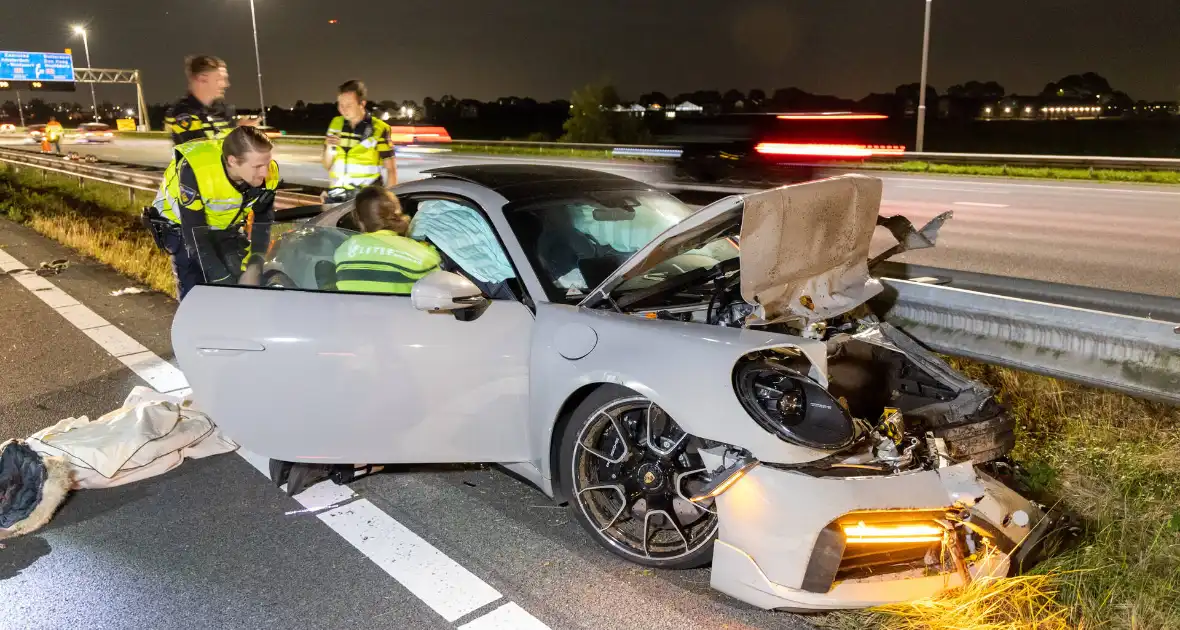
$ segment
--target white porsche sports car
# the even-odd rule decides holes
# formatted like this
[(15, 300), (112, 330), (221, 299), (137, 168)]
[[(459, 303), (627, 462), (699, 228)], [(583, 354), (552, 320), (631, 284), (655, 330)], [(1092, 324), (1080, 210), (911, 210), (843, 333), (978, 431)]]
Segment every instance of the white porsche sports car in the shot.
[[(489, 165), (442, 168), (394, 189), (412, 220), (409, 236), (435, 244), (444, 256), (443, 268), (418, 281), (408, 296), (340, 292), (335, 289), (333, 253), (355, 230), (350, 204), (292, 210), (299, 220), (274, 225), (265, 270), (236, 284), (197, 286), (180, 305), (173, 327), (173, 347), (199, 403), (235, 442), (272, 459), (272, 478), (299, 489), (309, 470), (349, 478), (357, 464), (495, 461), (568, 506), (589, 534), (612, 552), (641, 565), (672, 569), (711, 564), (712, 587), (761, 608), (808, 610), (861, 607), (929, 596), (985, 575), (1002, 575), (1016, 566), (1045, 528), (1042, 510), (988, 472), (1014, 445), (1012, 422), (984, 385), (963, 377), (900, 330), (877, 320), (869, 302), (887, 297), (870, 267), (892, 252), (931, 245), (945, 215), (918, 231), (902, 217), (879, 218), (881, 180), (853, 175), (733, 196), (696, 211), (650, 185), (593, 170), (527, 165)], [(878, 224), (898, 238), (899, 245), (870, 261), (868, 245)]]

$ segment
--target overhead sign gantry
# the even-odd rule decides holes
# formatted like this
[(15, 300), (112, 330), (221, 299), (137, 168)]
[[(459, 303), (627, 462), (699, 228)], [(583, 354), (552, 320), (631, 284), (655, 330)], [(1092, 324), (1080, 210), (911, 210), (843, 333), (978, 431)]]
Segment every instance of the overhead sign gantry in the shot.
[(0, 91), (16, 90), (19, 104), (19, 91), (38, 92), (75, 92), (77, 84), (135, 84), (137, 92), (137, 108), (140, 128), (145, 131), (148, 127), (147, 108), (143, 96), (142, 83), (139, 70), (127, 69), (107, 69), (75, 68), (71, 53), (28, 52), (18, 51), (0, 51)]

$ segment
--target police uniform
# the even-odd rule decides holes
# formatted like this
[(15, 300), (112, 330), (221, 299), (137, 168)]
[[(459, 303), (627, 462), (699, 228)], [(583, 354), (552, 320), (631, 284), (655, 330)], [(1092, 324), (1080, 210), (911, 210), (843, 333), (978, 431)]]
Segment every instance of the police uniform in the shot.
[(349, 199), (366, 186), (381, 183), (380, 167), (383, 161), (393, 156), (392, 139), (392, 129), (387, 123), (367, 113), (354, 128), (343, 116), (334, 117), (326, 134), (339, 138), (339, 144), (330, 148), (334, 153), (334, 160), (329, 172), (329, 192), (335, 198)]
[(352, 291), (409, 295), (414, 282), (438, 268), (441, 261), (438, 251), (432, 245), (401, 236), (389, 229), (353, 235), (337, 248), (334, 254), (336, 285), (337, 291)]
[(173, 104), (165, 113), (165, 128), (170, 132), (174, 147), (196, 139), (215, 139), (224, 138), (233, 128), (232, 113), (223, 101), (217, 101), (211, 106), (206, 106), (192, 94), (189, 95)]
[(162, 247), (171, 255), (178, 284), (178, 296), (181, 300), (193, 286), (204, 281), (212, 284), (232, 282), (240, 275), (253, 252), (264, 254), (269, 244), (270, 224), (273, 220), (274, 195), (279, 182), (279, 171), (276, 161), (270, 161), (270, 170), (262, 187), (254, 188), (243, 182), (236, 183), (229, 178), (222, 155), (222, 139), (187, 142), (174, 149), (174, 157), (164, 175), (164, 180), (153, 205), (171, 225), (163, 236)]

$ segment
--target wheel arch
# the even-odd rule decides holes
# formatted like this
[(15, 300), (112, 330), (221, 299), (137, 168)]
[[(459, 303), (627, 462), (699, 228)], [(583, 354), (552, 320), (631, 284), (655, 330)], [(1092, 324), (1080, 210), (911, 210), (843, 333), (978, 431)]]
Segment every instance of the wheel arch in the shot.
[(594, 392), (604, 388), (613, 388), (623, 391), (640, 394), (633, 389), (616, 383), (597, 381), (582, 385), (570, 393), (563, 402), (551, 424), (548, 439), (547, 460), (544, 464), (544, 473), (550, 480), (554, 499), (559, 503), (568, 501), (570, 497), (566, 497), (561, 484), (560, 467), (559, 462), (562, 437), (566, 427), (571, 420), (574, 410)]

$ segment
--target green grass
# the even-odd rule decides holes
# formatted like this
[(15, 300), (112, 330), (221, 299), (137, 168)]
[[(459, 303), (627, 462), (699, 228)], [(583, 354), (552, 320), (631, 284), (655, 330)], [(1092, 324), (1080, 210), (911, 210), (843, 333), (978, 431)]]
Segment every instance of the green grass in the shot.
[[(1024, 467), (1023, 481), (1036, 499), (1076, 515), (1084, 527), (1080, 544), (1054, 555), (1033, 571), (1034, 580), (1005, 581), (913, 605), (814, 616), (816, 624), (841, 628), (963, 628), (972, 630), (1022, 628), (1107, 628), (1133, 630), (1180, 628), (1180, 409), (1021, 372), (954, 359), (956, 368), (993, 386), (1018, 422), (1018, 442), (1012, 457)], [(27, 225), (162, 292), (175, 295), (169, 262), (136, 220), (140, 208), (151, 200), (146, 192), (129, 201), (126, 188), (89, 182), (80, 188), (76, 180), (52, 175), (44, 178), (28, 168), (19, 172), (0, 164), (0, 215)]]
[[(1015, 589), (1006, 580), (985, 588), (909, 605), (884, 607), (880, 610), (836, 613), (815, 617), (816, 623), (829, 628), (961, 628), (975, 630), (995, 628), (1109, 628), (1119, 630), (1161, 630), (1180, 627), (1180, 409), (1012, 370), (955, 360), (955, 367), (994, 386), (1018, 422), (1018, 441), (1012, 457), (1026, 469), (1022, 480), (1036, 499), (1076, 516), (1084, 529), (1079, 544), (1053, 555), (1030, 573), (1041, 580)], [(1023, 613), (1018, 622), (1009, 617), (1018, 611)]]
[(600, 149), (567, 148), (540, 146), (516, 146), (492, 144), (483, 144), (476, 142), (453, 142), (447, 146), (452, 152), (468, 154), (509, 155), (531, 156), (555, 158), (594, 159), (618, 159), (612, 157), (610, 149), (606, 148)]
[(916, 161), (909, 161), (896, 164), (879, 164), (859, 168), (899, 172), (972, 176), (1061, 180), (1079, 180), (1134, 183), (1180, 184), (1180, 171), (1152, 171), (1074, 168), (1031, 167), (1000, 165), (979, 165), (941, 164)]
[(31, 169), (22, 169), (18, 172), (9, 165), (0, 164), (0, 216), (29, 226), (41, 233), (113, 268), (127, 276), (163, 293), (175, 297), (175, 289), (170, 260), (155, 244), (138, 219), (141, 208), (151, 203), (154, 194), (138, 191), (132, 200), (126, 187), (87, 181), (83, 187), (78, 187), (78, 180), (56, 175), (43, 177)]

